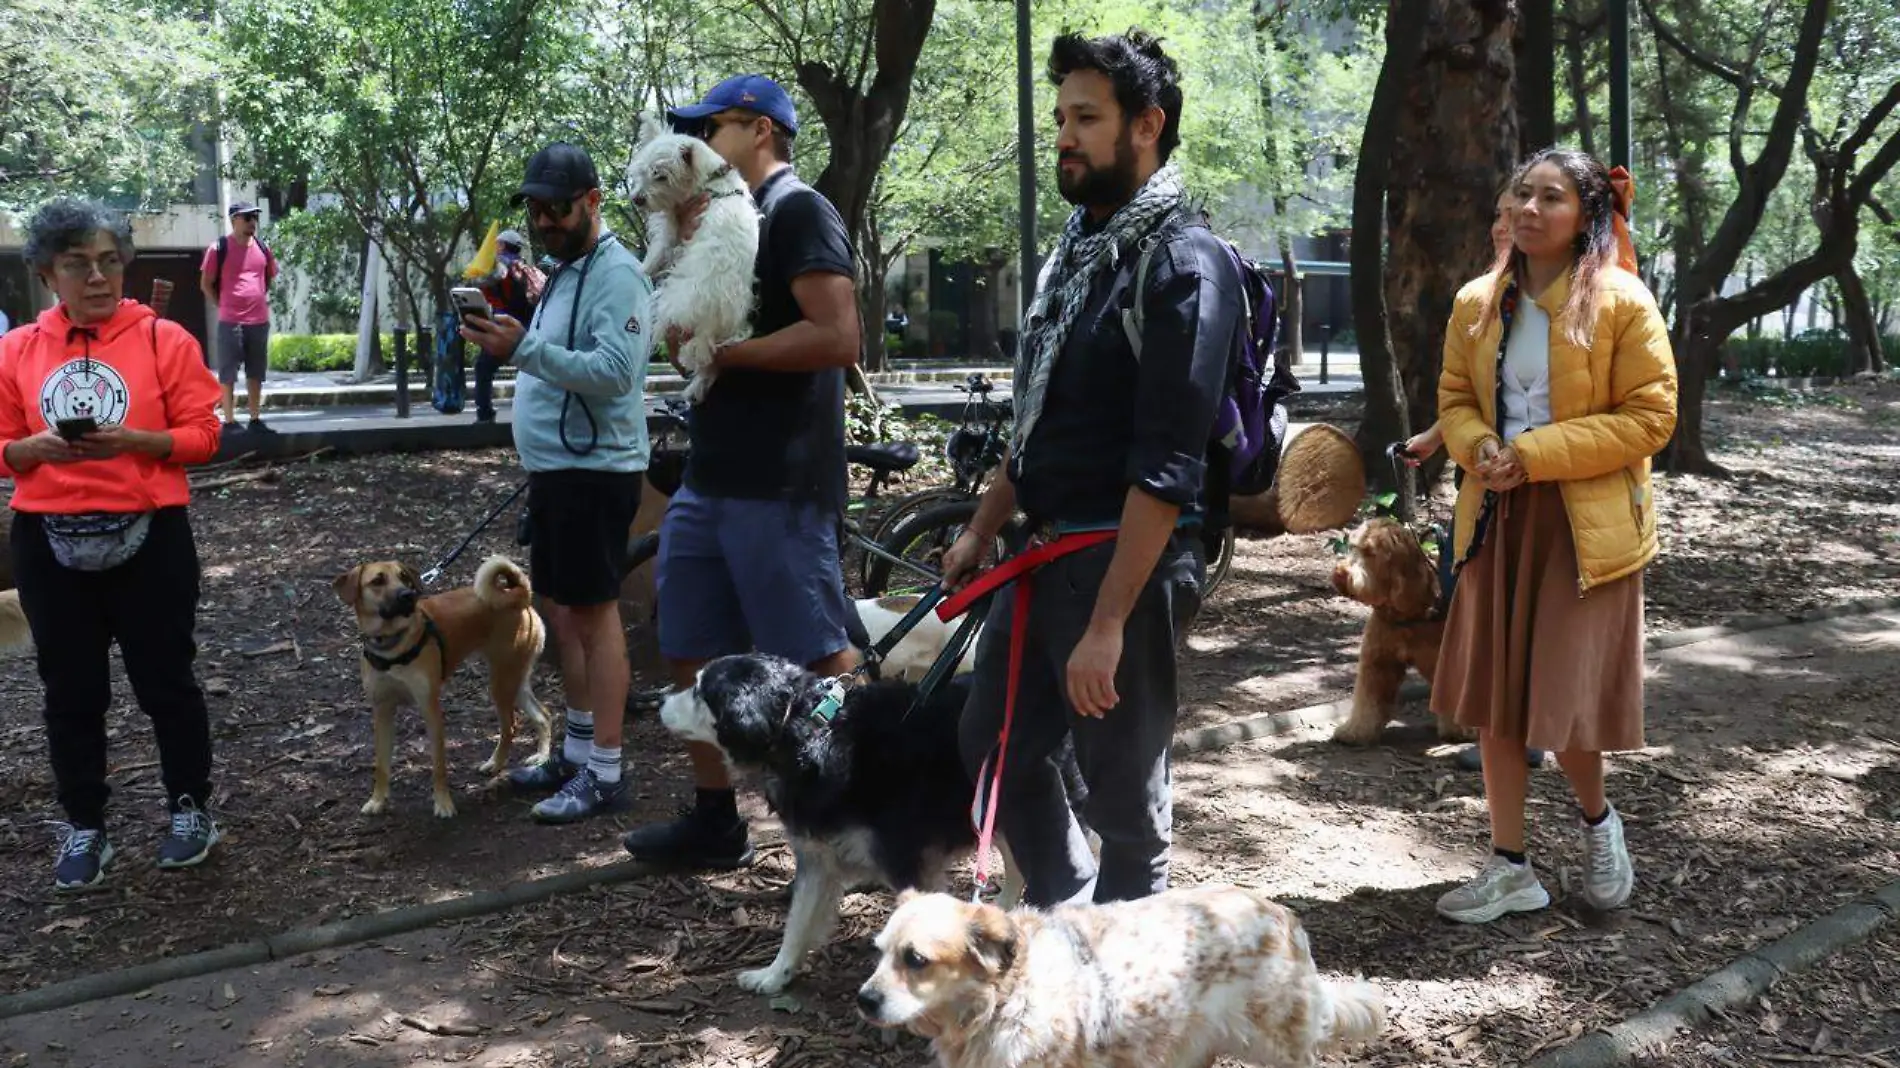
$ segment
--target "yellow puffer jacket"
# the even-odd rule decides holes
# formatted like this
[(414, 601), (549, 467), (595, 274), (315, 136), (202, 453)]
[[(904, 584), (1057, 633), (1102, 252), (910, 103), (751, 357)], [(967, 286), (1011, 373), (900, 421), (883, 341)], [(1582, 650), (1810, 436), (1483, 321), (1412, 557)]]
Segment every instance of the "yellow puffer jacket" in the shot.
[[(1670, 440), (1677, 417), (1677, 375), (1666, 325), (1648, 288), (1633, 273), (1607, 267), (1595, 308), (1596, 326), (1588, 349), (1567, 341), (1558, 315), (1570, 293), (1568, 274), (1549, 287), (1536, 303), (1550, 316), (1550, 424), (1525, 431), (1512, 442), (1531, 482), (1559, 481), (1578, 556), (1580, 593), (1638, 571), (1658, 554), (1655, 509), (1650, 487), (1650, 458)], [(1474, 337), (1469, 330), (1482, 314), (1497, 277), (1489, 274), (1466, 285), (1457, 296), (1446, 338), (1439, 392), (1440, 424), (1450, 456), (1469, 473), (1476, 469), (1478, 448), (1488, 438), (1497, 438), (1496, 380), (1500, 325), (1495, 319)], [(1485, 492), (1481, 480), (1465, 477), (1457, 504), (1455, 551), (1462, 560), (1470, 541)]]

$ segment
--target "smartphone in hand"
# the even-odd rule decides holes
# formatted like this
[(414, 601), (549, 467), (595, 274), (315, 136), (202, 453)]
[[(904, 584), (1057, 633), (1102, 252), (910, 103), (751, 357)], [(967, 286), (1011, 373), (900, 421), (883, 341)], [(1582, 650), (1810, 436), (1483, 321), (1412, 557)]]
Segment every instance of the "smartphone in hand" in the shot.
[(63, 439), (69, 442), (75, 441), (100, 429), (96, 420), (92, 415), (58, 420), (55, 425), (58, 433)]
[(481, 318), (485, 319), (490, 317), (490, 307), (486, 297), (479, 289), (471, 287), (455, 287), (450, 290), (451, 302), (459, 317), (465, 320), (471, 318)]

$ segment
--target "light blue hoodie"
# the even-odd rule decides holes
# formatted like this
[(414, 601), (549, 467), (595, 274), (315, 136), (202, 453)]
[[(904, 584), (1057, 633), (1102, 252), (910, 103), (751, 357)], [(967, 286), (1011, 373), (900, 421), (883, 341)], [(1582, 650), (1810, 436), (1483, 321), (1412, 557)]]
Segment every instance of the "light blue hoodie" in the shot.
[(627, 472), (645, 471), (649, 453), (644, 384), (652, 343), (650, 332), (652, 288), (633, 253), (611, 234), (602, 233), (593, 253), (563, 267), (548, 281), (532, 322), (510, 361), (519, 369), (513, 401), (513, 438), (524, 468), (530, 472), (569, 469)]

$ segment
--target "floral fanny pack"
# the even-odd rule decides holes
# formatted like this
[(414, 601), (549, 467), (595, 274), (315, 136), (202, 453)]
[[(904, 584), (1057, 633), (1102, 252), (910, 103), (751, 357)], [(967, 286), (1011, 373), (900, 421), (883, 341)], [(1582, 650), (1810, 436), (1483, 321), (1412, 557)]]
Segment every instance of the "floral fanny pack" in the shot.
[(73, 515), (45, 515), (41, 517), (43, 529), (56, 561), (62, 566), (74, 570), (93, 572), (109, 570), (123, 565), (139, 552), (146, 540), (154, 512), (134, 513), (93, 513)]

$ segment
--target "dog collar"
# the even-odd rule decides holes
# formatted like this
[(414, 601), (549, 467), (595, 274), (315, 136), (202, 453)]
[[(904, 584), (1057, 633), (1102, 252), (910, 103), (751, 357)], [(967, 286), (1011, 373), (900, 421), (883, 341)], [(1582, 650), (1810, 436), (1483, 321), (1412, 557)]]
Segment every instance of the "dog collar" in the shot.
[(815, 720), (828, 727), (842, 709), (845, 697), (844, 685), (838, 680), (833, 678), (824, 696), (809, 714)]
[(363, 659), (378, 671), (386, 671), (412, 663), (420, 656), (424, 647), (433, 640), (441, 654), (446, 668), (446, 645), (443, 637), (432, 618), (425, 615), (423, 633), (413, 645), (405, 651), (394, 656), (384, 656), (377, 653), (366, 643), (362, 651)]

